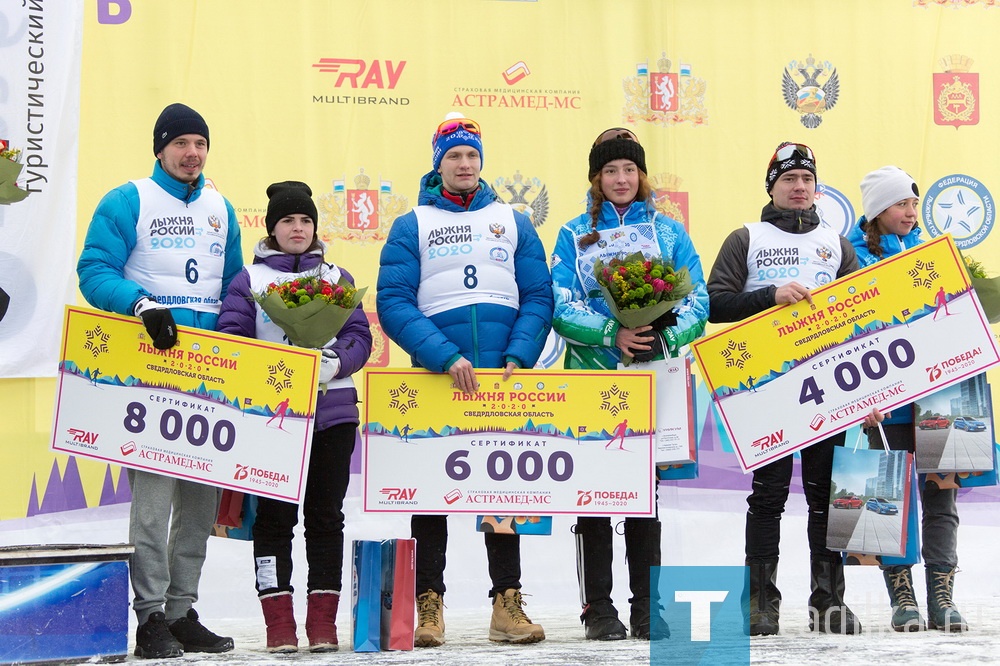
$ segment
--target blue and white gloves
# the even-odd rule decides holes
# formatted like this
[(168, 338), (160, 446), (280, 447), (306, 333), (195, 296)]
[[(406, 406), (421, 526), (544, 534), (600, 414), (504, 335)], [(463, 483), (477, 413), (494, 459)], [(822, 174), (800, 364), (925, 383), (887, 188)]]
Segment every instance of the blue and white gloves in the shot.
[(325, 394), (327, 384), (333, 380), (339, 371), (341, 366), (340, 359), (334, 351), (327, 349), (322, 349), (319, 370), (319, 386)]
[(142, 297), (135, 305), (133, 309), (135, 315), (141, 318), (146, 330), (152, 341), (155, 348), (163, 350), (171, 348), (177, 341), (177, 330), (170, 309), (158, 303), (153, 299), (148, 297)]

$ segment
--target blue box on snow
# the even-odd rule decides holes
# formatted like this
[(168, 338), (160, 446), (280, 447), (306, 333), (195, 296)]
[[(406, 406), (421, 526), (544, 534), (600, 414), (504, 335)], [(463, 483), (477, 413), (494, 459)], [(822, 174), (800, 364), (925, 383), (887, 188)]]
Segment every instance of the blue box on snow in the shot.
[(130, 544), (112, 545), (44, 545), (0, 547), (0, 664), (28, 664), (124, 661), (127, 655), (128, 641), (129, 586), (128, 559), (134, 549)]

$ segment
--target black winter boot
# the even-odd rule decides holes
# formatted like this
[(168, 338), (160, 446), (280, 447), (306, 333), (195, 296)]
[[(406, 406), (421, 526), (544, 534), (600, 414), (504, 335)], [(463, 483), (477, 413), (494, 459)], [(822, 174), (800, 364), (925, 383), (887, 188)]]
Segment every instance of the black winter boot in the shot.
[(925, 568), (927, 585), (928, 605), (928, 628), (941, 630), (947, 632), (959, 632), (968, 630), (967, 623), (956, 608), (952, 598), (954, 582), (955, 568), (947, 566), (927, 564)]
[(773, 560), (746, 562), (749, 569), (749, 585), (743, 596), (743, 611), (745, 619), (744, 633), (751, 636), (764, 635), (775, 635), (779, 633), (779, 620), (781, 595), (776, 585), (776, 578), (778, 559)]
[(581, 620), (585, 626), (585, 637), (592, 640), (623, 640), (626, 636), (626, 628), (618, 618), (618, 614), (611, 600), (612, 583), (613, 535), (610, 519), (583, 517), (577, 519), (575, 530), (577, 551), (577, 570), (583, 608)]
[(811, 594), (809, 600), (809, 631), (818, 631), (823, 633), (860, 634), (862, 630), (861, 623), (847, 606), (843, 598), (845, 589), (844, 566), (840, 560), (815, 559), (811, 560)]
[(634, 518), (625, 520), (624, 529), (630, 588), (632, 595), (630, 599), (630, 628), (632, 637), (644, 640), (662, 640), (670, 637), (669, 627), (658, 612), (651, 618), (651, 608), (661, 609), (655, 587), (651, 586), (651, 568), (661, 566), (661, 522), (657, 519)]

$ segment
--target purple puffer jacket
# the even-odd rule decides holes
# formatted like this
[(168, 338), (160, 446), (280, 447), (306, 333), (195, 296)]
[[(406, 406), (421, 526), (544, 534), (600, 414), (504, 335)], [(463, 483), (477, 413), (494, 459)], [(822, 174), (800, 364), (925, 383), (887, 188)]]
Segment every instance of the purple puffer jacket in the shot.
[[(248, 269), (244, 268), (232, 281), (222, 304), (217, 326), (217, 331), (246, 337), (268, 339), (263, 335), (258, 335), (257, 326), (259, 305), (254, 301)], [(360, 304), (338, 334), (335, 341), (327, 347), (336, 353), (342, 363), (335, 379), (346, 378), (363, 368), (371, 353), (372, 337), (367, 319)], [(321, 430), (340, 424), (348, 423), (359, 424), (358, 395), (355, 386), (329, 388), (325, 395), (321, 391), (317, 398), (315, 430)], [(315, 273), (323, 265), (325, 247), (300, 255), (292, 255), (274, 251), (259, 243), (254, 251), (254, 264), (262, 264), (283, 274), (282, 280), (291, 279), (296, 275)], [(337, 267), (345, 279), (354, 284), (352, 276), (345, 269)]]

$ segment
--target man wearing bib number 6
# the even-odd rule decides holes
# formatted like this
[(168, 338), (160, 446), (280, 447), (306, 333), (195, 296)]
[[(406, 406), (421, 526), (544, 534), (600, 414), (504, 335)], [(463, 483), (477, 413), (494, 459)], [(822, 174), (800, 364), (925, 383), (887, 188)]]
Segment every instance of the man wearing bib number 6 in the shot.
[[(175, 323), (214, 331), (222, 296), (243, 265), (238, 224), (232, 205), (215, 190), (207, 188), (202, 174), (209, 147), (209, 130), (202, 116), (184, 104), (171, 104), (162, 111), (153, 129), (153, 151), (157, 159), (152, 176), (116, 187), (100, 201), (90, 224), (77, 269), (81, 291), (89, 304), (103, 310), (140, 317), (152, 343), (158, 350), (171, 348), (178, 341)], [(201, 625), (193, 607), (209, 538), (217, 514), (220, 490), (212, 486), (131, 469), (127, 471), (132, 495), (129, 535), (135, 549), (129, 565), (138, 624), (135, 655), (144, 658), (180, 657), (184, 652), (222, 652), (234, 649), (232, 638), (219, 637)]]
[[(737, 322), (778, 304), (791, 304), (805, 300), (812, 306), (811, 290), (858, 269), (857, 257), (852, 245), (835, 231), (821, 225), (815, 204), (816, 164), (812, 149), (802, 144), (782, 143), (771, 157), (766, 174), (765, 187), (772, 200), (763, 209), (759, 223), (747, 224), (727, 236), (709, 276), (710, 322)], [(781, 595), (776, 586), (781, 517), (788, 495), (794, 458), (787, 456), (754, 470), (747, 512), (745, 557), (749, 572), (749, 587), (744, 594), (745, 629), (751, 635), (778, 634)], [(802, 483), (809, 511), (807, 529), (811, 561), (811, 595), (809, 599), (809, 628), (820, 632), (853, 634), (861, 632), (861, 624), (843, 600), (845, 581), (841, 553), (825, 548), (834, 445), (843, 445), (845, 436), (842, 432), (801, 450)]]
[[(394, 221), (380, 258), (377, 300), (377, 314), (386, 334), (412, 357), (413, 366), (450, 374), (456, 388), (471, 394), (478, 387), (475, 368), (504, 368), (505, 381), (518, 368), (533, 367), (541, 353), (551, 325), (553, 306), (551, 282), (541, 242), (529, 219), (502, 202), (480, 175), (484, 155), (480, 126), (470, 119), (448, 116), (433, 135), (433, 169), (421, 179), (418, 207)], [(418, 620), (413, 643), (420, 648), (444, 644), (443, 596), (447, 537), (447, 516), (413, 515), (410, 532), (416, 540), (416, 581)], [(487, 533), (485, 539), (492, 587), (493, 611), (489, 632), (490, 641), (532, 643), (545, 639), (542, 627), (528, 619), (522, 608), (519, 536)]]

